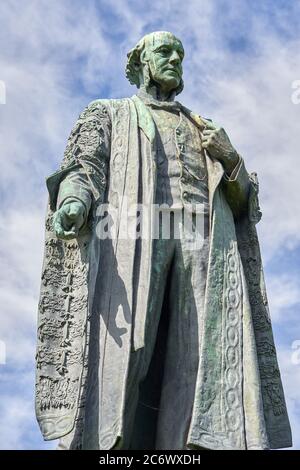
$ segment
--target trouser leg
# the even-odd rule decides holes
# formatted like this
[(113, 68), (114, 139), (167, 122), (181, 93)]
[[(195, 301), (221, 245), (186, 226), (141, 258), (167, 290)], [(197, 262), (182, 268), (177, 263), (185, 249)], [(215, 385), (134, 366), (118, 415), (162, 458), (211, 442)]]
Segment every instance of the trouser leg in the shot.
[(144, 348), (131, 353), (127, 383), (127, 387), (124, 420), (124, 440), (122, 448), (129, 448), (136, 449), (141, 448), (147, 440), (147, 436), (142, 434), (152, 433), (151, 423), (143, 419), (143, 411), (136, 413), (137, 407), (144, 407), (143, 402), (138, 405), (139, 395), (139, 388), (141, 383), (145, 378), (149, 369), (155, 345), (165, 291), (168, 274), (174, 251), (174, 240), (154, 239), (149, 301), (145, 329), (145, 344)]
[(171, 449), (186, 449), (187, 437), (192, 413), (199, 360), (199, 351), (200, 347), (203, 315), (209, 245), (208, 240), (208, 218), (204, 220), (204, 244), (198, 248), (193, 245), (185, 238), (184, 233), (180, 234), (181, 238), (177, 240), (172, 272), (171, 285), (169, 296), (169, 329), (162, 387), (156, 439), (156, 449), (166, 450)]

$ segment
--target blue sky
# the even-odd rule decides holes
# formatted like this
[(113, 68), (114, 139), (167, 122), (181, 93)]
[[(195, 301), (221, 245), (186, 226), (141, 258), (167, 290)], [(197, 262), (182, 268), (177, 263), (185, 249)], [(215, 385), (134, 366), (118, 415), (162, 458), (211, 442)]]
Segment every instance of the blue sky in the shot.
[(258, 171), (263, 219), (258, 226), (275, 337), (294, 439), (294, 448), (300, 449), (300, 364), (292, 347), (293, 342), (300, 339), (299, 307), (300, 303), (300, 284), (299, 149), (300, 106), (292, 103), (292, 83), (300, 78), (300, 3), (296, 0), (185, 0), (172, 0), (144, 2), (135, 0), (51, 0), (6, 0), (0, 3), (0, 78), (6, 85), (6, 104), (0, 104), (0, 149), (1, 153), (0, 194), (1, 199), (0, 286), (0, 340), (6, 344), (6, 364), (0, 364), (1, 397), (0, 404), (0, 449), (52, 449), (56, 444), (43, 442), (34, 416), (34, 362), (37, 306), (43, 250), (43, 223), (47, 197), (44, 179), (56, 169), (62, 156), (68, 134), (77, 116), (90, 100), (101, 97), (120, 97), (133, 95), (134, 89), (126, 80), (124, 72), (127, 51), (146, 33), (156, 30), (170, 30), (182, 39), (186, 53), (184, 64), (185, 89), (179, 99), (182, 103), (225, 127), (234, 145), (243, 156), (249, 171)]

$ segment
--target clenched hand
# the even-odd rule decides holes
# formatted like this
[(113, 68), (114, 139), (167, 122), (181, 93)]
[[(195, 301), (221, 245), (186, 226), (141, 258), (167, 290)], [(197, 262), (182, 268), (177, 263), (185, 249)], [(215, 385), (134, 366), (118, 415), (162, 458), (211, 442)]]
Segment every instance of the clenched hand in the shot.
[(236, 151), (232, 145), (228, 136), (224, 129), (217, 126), (213, 123), (205, 119), (203, 119), (206, 125), (205, 129), (202, 133), (202, 144), (203, 148), (207, 150), (211, 156), (215, 158), (221, 162), (223, 166), (226, 173), (231, 174), (234, 168), (237, 164), (239, 160), (239, 157)]
[(83, 203), (78, 200), (64, 203), (60, 209), (55, 212), (53, 225), (57, 237), (63, 239), (67, 240), (78, 237), (78, 233), (84, 222), (85, 218), (85, 207)]

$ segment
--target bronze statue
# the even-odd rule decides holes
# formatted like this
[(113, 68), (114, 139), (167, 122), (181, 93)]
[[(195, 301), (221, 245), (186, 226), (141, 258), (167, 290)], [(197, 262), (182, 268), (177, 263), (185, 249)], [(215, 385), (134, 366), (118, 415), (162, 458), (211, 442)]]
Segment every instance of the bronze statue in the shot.
[[(181, 41), (169, 32), (155, 32), (144, 37), (128, 55), (127, 78), (140, 89), (132, 98), (93, 101), (81, 114), (70, 135), (61, 168), (46, 180), (50, 196), (46, 228), (46, 247), (41, 290), (38, 337), (36, 410), (39, 423), (45, 439), (61, 438), (60, 449), (265, 449), (291, 446), (291, 434), (274, 345), (255, 225), (261, 217), (258, 201), (258, 184), (256, 174), (248, 174), (242, 158), (232, 145), (224, 129), (184, 107), (174, 98), (183, 90), (182, 65), (184, 51)], [(201, 232), (201, 243), (192, 245), (184, 230), (183, 215), (188, 215), (193, 228)], [(168, 213), (170, 222), (169, 237), (162, 236), (163, 218)], [(138, 236), (123, 236), (126, 223)], [(161, 208), (160, 219), (156, 220), (154, 208)], [(158, 236), (153, 236), (154, 225), (158, 230)]]

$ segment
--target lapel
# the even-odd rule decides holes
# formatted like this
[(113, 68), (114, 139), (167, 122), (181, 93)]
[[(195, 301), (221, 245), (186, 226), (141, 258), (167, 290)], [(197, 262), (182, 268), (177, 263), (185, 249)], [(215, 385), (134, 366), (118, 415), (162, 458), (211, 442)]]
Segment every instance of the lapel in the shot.
[(181, 108), (182, 112), (188, 116), (196, 125), (200, 130), (201, 132), (205, 129), (206, 125), (201, 116), (194, 113), (190, 110), (181, 104)]
[(138, 125), (143, 131), (152, 145), (155, 139), (155, 127), (154, 122), (150, 113), (147, 107), (140, 98), (136, 95), (134, 95), (131, 99), (134, 103), (137, 113), (138, 121)]

